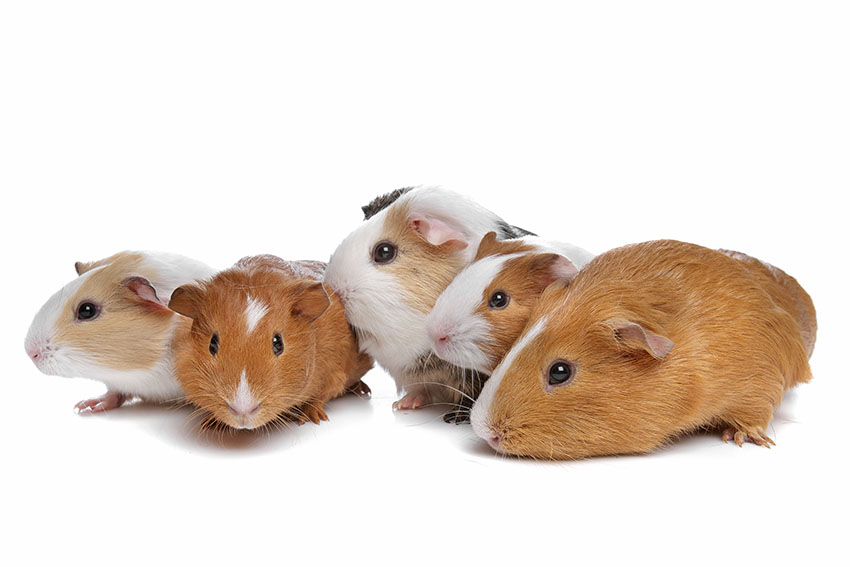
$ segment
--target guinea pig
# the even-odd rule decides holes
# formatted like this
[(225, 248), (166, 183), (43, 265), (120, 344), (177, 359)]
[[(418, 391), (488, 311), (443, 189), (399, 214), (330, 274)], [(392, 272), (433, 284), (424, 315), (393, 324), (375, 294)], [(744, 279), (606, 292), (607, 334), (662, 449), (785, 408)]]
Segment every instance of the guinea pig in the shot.
[(368, 393), (370, 389), (359, 380), (372, 366), (371, 357), (360, 352), (353, 332), (346, 321), (343, 307), (334, 293), (325, 289), (321, 280), (326, 264), (312, 261), (288, 262), (269, 255), (243, 258), (233, 267), (197, 284), (182, 286), (173, 293), (168, 307), (192, 320), (191, 330), (175, 342), (177, 377), (189, 401), (209, 413), (206, 424), (221, 424), (239, 429), (253, 429), (295, 418), (300, 425), (307, 420), (317, 423), (327, 419), (323, 403), (348, 391)]
[(555, 282), (546, 289), (534, 309), (525, 330), (484, 387), (471, 415), (474, 431), (499, 452), (539, 458), (574, 459), (602, 455), (646, 453), (684, 433), (703, 428), (718, 428), (724, 441), (734, 440), (739, 446), (746, 440), (765, 447), (774, 443), (765, 433), (785, 390), (812, 377), (808, 362), (816, 336), (816, 313), (810, 297), (796, 281), (777, 268), (739, 253), (712, 250), (691, 244), (664, 240), (625, 246), (597, 256), (568, 283)]
[[(437, 187), (420, 186), (401, 189), (377, 198), (362, 208), (367, 221), (342, 241), (330, 259), (325, 279), (326, 283), (338, 293), (344, 305), (348, 320), (355, 329), (362, 349), (389, 372), (405, 395), (393, 405), (394, 409), (414, 409), (439, 400), (467, 406), (477, 395), (486, 376), (448, 364), (433, 355), (424, 321), (438, 297), (459, 271), (474, 259), (478, 243), (487, 232), (494, 231), (502, 238), (513, 238), (532, 234), (508, 224), (495, 214), (463, 196)], [(447, 415), (447, 421), (464, 419), (462, 412)]]
[(570, 279), (593, 257), (591, 253), (571, 244), (547, 243), (533, 237), (499, 241), (495, 232), (489, 232), (480, 242), (474, 262), (462, 270), (442, 293), (426, 318), (426, 326), (433, 350), (438, 357), (452, 364), (490, 374), (515, 341), (527, 323), (533, 305), (547, 286), (557, 279)]
[(78, 402), (74, 409), (79, 413), (95, 413), (117, 408), (130, 398), (137, 396), (150, 401), (170, 401), (182, 397), (182, 392), (173, 374), (172, 339), (183, 330), (187, 321), (166, 307), (172, 292), (178, 286), (213, 275), (214, 270), (200, 262), (176, 254), (125, 251), (95, 262), (77, 262), (75, 266), (78, 276), (48, 299), (35, 316), (26, 337), (25, 350), (38, 369), (45, 374), (69, 377), (85, 377), (103, 382), (109, 389), (103, 397)]

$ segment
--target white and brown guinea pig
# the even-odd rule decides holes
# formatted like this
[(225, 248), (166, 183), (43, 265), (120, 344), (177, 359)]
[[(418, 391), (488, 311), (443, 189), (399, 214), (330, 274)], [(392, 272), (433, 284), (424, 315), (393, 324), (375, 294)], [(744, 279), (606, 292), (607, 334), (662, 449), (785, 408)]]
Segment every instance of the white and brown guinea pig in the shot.
[(525, 327), (533, 306), (546, 287), (557, 279), (571, 279), (594, 255), (572, 244), (545, 242), (533, 237), (499, 241), (495, 233), (489, 232), (480, 242), (474, 262), (462, 270), (441, 294), (426, 319), (426, 326), (435, 354), (450, 363), (490, 374), (508, 351)]
[(777, 268), (742, 254), (711, 249), (667, 239), (622, 247), (597, 256), (568, 283), (555, 282), (546, 289), (534, 309), (524, 332), (487, 382), (472, 412), (473, 430), (499, 452), (540, 458), (571, 459), (602, 455), (646, 453), (684, 433), (702, 428), (719, 428), (725, 441), (773, 444), (765, 432), (785, 390), (811, 378), (808, 360), (814, 346), (816, 331), (815, 309), (809, 296), (795, 280)]
[(252, 429), (293, 418), (302, 423), (307, 420), (317, 423), (328, 418), (323, 409), (324, 402), (350, 391), (367, 394), (369, 388), (359, 380), (372, 366), (371, 358), (360, 352), (353, 332), (347, 323), (342, 305), (332, 291), (326, 291), (321, 282), (326, 264), (312, 261), (288, 262), (274, 256), (265, 255), (243, 258), (234, 266), (203, 282), (178, 288), (171, 297), (170, 308), (193, 320), (191, 330), (176, 342), (176, 373), (188, 400), (210, 414), (204, 424), (221, 424), (240, 429)]
[(350, 323), (356, 330), (362, 349), (389, 372), (405, 396), (393, 405), (398, 409), (415, 409), (436, 400), (461, 403), (477, 396), (482, 378), (473, 372), (453, 366), (433, 356), (424, 321), (438, 297), (462, 268), (474, 260), (479, 241), (487, 232), (494, 231), (502, 238), (513, 238), (531, 234), (508, 224), (497, 215), (465, 197), (438, 187), (421, 186), (398, 190), (376, 199), (363, 208), (367, 221), (342, 241), (330, 259), (325, 281), (342, 299)]
[(90, 378), (104, 383), (109, 390), (103, 397), (79, 402), (74, 409), (82, 413), (100, 412), (118, 407), (128, 399), (137, 396), (150, 401), (171, 401), (183, 396), (174, 376), (171, 345), (173, 338), (188, 322), (166, 307), (172, 292), (178, 286), (213, 275), (214, 270), (198, 261), (175, 254), (125, 251), (95, 262), (75, 264), (78, 276), (49, 298), (34, 317), (25, 340), (25, 351), (41, 372), (51, 375)]

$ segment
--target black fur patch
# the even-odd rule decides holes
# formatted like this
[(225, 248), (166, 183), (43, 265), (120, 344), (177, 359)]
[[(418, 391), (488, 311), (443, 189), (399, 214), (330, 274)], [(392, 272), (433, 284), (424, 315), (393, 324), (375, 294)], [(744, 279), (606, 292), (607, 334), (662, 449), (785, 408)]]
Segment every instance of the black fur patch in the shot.
[(536, 234), (521, 228), (509, 224), (501, 220), (498, 224), (498, 230), (497, 234), (500, 239), (509, 239), (518, 238), (526, 236), (537, 236)]
[(364, 214), (364, 220), (368, 220), (376, 214), (388, 207), (398, 199), (402, 195), (414, 188), (415, 187), (404, 187), (374, 198), (370, 203), (362, 207), (361, 208)]

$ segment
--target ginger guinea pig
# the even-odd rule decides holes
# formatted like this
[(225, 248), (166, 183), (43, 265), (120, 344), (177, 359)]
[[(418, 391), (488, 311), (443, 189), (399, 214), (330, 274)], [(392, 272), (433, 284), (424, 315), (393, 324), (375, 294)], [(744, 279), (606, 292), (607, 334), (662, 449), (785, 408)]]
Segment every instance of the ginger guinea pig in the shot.
[(573, 459), (593, 456), (649, 452), (683, 433), (706, 427), (722, 429), (722, 439), (766, 445), (774, 443), (765, 435), (775, 407), (779, 404), (786, 389), (811, 378), (808, 359), (813, 349), (816, 331), (815, 310), (810, 298), (795, 280), (777, 268), (739, 253), (718, 251), (676, 241), (654, 241), (614, 249), (595, 258), (568, 284), (554, 283), (542, 294), (524, 331), (485, 386), (472, 411), (473, 430), (499, 452), (540, 458)]
[(254, 429), (279, 420), (296, 419), (300, 424), (307, 420), (317, 423), (327, 418), (322, 404), (350, 390), (368, 392), (368, 387), (359, 380), (372, 366), (371, 358), (359, 352), (355, 337), (346, 320), (342, 305), (333, 292), (325, 290), (321, 281), (325, 267), (321, 262), (287, 262), (276, 257), (266, 255), (244, 258), (232, 268), (221, 272), (207, 281), (178, 288), (172, 296), (169, 307), (193, 320), (191, 330), (176, 343), (176, 373), (188, 400), (209, 413), (207, 424), (218, 423), (240, 429)]
[[(393, 405), (397, 409), (414, 409), (436, 401), (446, 401), (464, 405), (476, 397), (484, 377), (449, 364), (433, 356), (424, 321), (438, 297), (459, 271), (474, 259), (478, 243), (487, 232), (494, 231), (503, 239), (531, 234), (508, 224), (495, 214), (461, 195), (436, 187), (421, 186), (401, 189), (377, 198), (363, 209), (367, 221), (342, 241), (330, 259), (325, 281), (342, 298), (348, 319), (357, 332), (361, 348), (385, 368), (405, 395)], [(449, 415), (447, 420), (464, 419), (462, 413)]]
[(172, 356), (172, 339), (185, 329), (187, 321), (166, 307), (172, 292), (177, 286), (213, 275), (213, 269), (197, 261), (176, 254), (125, 251), (95, 262), (77, 262), (75, 266), (78, 276), (49, 298), (34, 317), (25, 340), (25, 350), (38, 369), (48, 375), (90, 378), (104, 383), (109, 390), (102, 397), (79, 402), (74, 408), (80, 413), (100, 412), (119, 407), (128, 399), (137, 396), (150, 401), (173, 401), (183, 396), (174, 374)]
[(474, 262), (462, 270), (442, 293), (426, 318), (426, 326), (435, 355), (452, 364), (490, 374), (511, 347), (525, 326), (533, 306), (545, 288), (557, 279), (570, 279), (588, 262), (593, 258), (593, 254), (571, 244), (546, 243), (532, 237), (500, 241), (494, 232), (489, 232), (480, 242)]

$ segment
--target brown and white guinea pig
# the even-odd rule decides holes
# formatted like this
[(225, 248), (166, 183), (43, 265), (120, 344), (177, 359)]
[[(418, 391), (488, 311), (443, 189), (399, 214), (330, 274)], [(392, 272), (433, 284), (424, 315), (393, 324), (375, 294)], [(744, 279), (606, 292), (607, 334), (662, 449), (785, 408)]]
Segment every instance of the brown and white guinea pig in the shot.
[(79, 402), (74, 408), (81, 413), (101, 412), (118, 407), (128, 399), (137, 396), (150, 401), (168, 401), (182, 398), (182, 392), (173, 374), (172, 338), (186, 328), (187, 321), (166, 307), (172, 292), (178, 286), (213, 275), (214, 270), (200, 262), (175, 254), (125, 251), (95, 262), (77, 262), (75, 266), (78, 276), (49, 298), (34, 317), (25, 340), (25, 351), (41, 372), (51, 375), (88, 378), (103, 382), (109, 390), (103, 397)]
[(722, 439), (766, 445), (773, 444), (765, 432), (785, 390), (812, 377), (808, 362), (814, 346), (816, 330), (815, 309), (808, 295), (796, 281), (777, 268), (739, 253), (712, 250), (691, 244), (662, 240), (621, 247), (597, 256), (567, 284), (556, 282), (547, 288), (535, 306), (526, 329), (488, 381), (472, 411), (473, 430), (499, 452), (540, 458), (573, 459), (599, 455), (646, 453), (686, 432), (707, 427), (722, 429)]
[(442, 293), (426, 318), (426, 326), (435, 354), (450, 363), (490, 374), (516, 340), (528, 321), (533, 306), (546, 287), (557, 279), (571, 279), (594, 255), (572, 244), (544, 242), (534, 237), (499, 241), (495, 233), (489, 232), (480, 242), (474, 262), (462, 270)]
[(288, 262), (274, 256), (264, 255), (244, 258), (234, 266), (203, 282), (178, 288), (172, 296), (169, 307), (193, 320), (191, 331), (176, 342), (176, 373), (189, 401), (211, 414), (207, 423), (218, 423), (241, 429), (254, 429), (279, 419), (296, 418), (300, 424), (307, 420), (317, 423), (327, 418), (322, 404), (350, 390), (368, 392), (368, 387), (359, 380), (372, 366), (371, 358), (359, 352), (355, 336), (346, 320), (343, 307), (332, 290), (327, 293), (321, 282), (326, 264), (312, 261)]
[(414, 409), (435, 401), (462, 403), (476, 397), (484, 378), (471, 371), (453, 366), (433, 356), (424, 321), (438, 297), (459, 271), (474, 259), (479, 241), (487, 232), (494, 231), (502, 238), (512, 238), (531, 234), (508, 224), (495, 214), (462, 195), (436, 187), (421, 186), (401, 189), (377, 198), (363, 209), (367, 221), (342, 241), (330, 259), (325, 280), (339, 295), (345, 305), (348, 320), (357, 332), (361, 348), (390, 373), (405, 396), (394, 404), (395, 409)]

